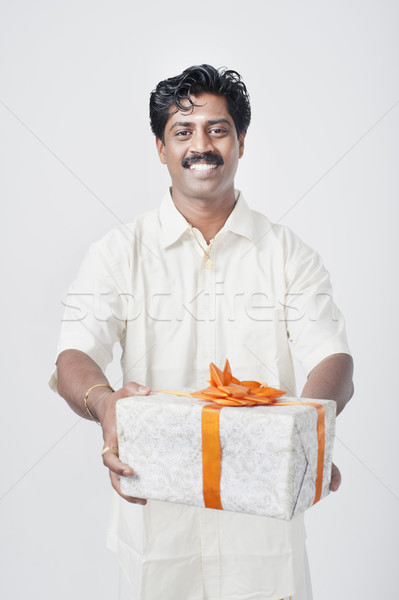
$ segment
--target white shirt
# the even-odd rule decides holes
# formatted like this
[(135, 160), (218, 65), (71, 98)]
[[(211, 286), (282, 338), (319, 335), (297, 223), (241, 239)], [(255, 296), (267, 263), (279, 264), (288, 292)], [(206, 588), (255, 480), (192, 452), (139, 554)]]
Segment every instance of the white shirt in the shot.
[[(114, 343), (121, 342), (122, 350), (123, 382), (134, 381), (155, 389), (204, 388), (208, 379), (210, 361), (222, 367), (227, 357), (237, 379), (256, 379), (287, 391), (289, 396), (296, 395), (292, 351), (308, 374), (321, 360), (334, 353), (349, 353), (342, 316), (333, 302), (329, 276), (319, 256), (285, 226), (274, 225), (264, 216), (249, 209), (240, 192), (236, 191), (237, 204), (216, 237), (210, 253), (215, 268), (206, 270), (204, 252), (194, 238), (187, 222), (174, 205), (169, 192), (165, 196), (159, 209), (144, 214), (128, 225), (111, 231), (91, 247), (70, 290), (57, 352), (72, 348), (86, 352), (104, 371), (112, 358)], [(229, 512), (151, 501), (145, 506), (131, 505), (117, 496), (114, 501), (108, 543), (116, 552), (138, 600), (172, 599), (176, 600), (275, 600), (293, 594), (303, 587), (304, 531), (302, 516), (289, 522)], [(205, 249), (207, 244), (199, 231), (194, 231)], [(56, 390), (55, 372), (49, 384)]]

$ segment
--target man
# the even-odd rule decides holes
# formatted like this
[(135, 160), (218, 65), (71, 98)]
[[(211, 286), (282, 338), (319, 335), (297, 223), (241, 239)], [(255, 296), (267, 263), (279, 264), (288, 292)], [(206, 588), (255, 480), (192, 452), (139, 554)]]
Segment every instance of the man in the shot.
[[(116, 492), (108, 543), (116, 552), (129, 582), (131, 598), (143, 600), (169, 599), (174, 600), (277, 600), (291, 596), (296, 600), (311, 599), (302, 517), (287, 521), (121, 496), (119, 476), (134, 474), (134, 465), (125, 465), (118, 459), (114, 403), (121, 397), (148, 394), (151, 389), (202, 388), (207, 383), (210, 361), (220, 366), (227, 356), (237, 378), (265, 381), (296, 396), (291, 348), (307, 374), (303, 397), (336, 399), (338, 413), (352, 396), (352, 362), (346, 340), (342, 316), (332, 302), (329, 278), (318, 256), (286, 227), (272, 225), (266, 217), (250, 210), (234, 184), (236, 169), (244, 151), (245, 135), (251, 118), (247, 89), (236, 71), (218, 71), (209, 65), (189, 67), (179, 76), (160, 82), (150, 97), (151, 122), (161, 163), (168, 167), (172, 184), (159, 209), (137, 217), (130, 225), (114, 230), (92, 246), (70, 291), (73, 297), (62, 326), (56, 372), (51, 383), (78, 414), (101, 423), (104, 441), (103, 459)], [(123, 387), (113, 392), (104, 373), (116, 341), (122, 344)], [(335, 466), (330, 489), (337, 490), (341, 478)]]

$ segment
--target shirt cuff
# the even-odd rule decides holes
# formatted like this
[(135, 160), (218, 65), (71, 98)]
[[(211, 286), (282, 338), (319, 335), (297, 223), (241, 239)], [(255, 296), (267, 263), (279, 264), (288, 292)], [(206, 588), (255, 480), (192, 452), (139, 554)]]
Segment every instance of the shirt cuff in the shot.
[(351, 355), (350, 349), (346, 343), (341, 341), (342, 342), (330, 342), (323, 345), (319, 346), (305, 358), (300, 361), (307, 377), (314, 367), (327, 357), (334, 354), (341, 353)]

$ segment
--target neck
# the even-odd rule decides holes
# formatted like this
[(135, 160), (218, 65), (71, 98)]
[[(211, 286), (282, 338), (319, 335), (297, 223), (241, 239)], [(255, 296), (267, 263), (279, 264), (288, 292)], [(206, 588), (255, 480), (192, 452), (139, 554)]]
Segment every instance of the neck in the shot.
[(191, 225), (199, 230), (208, 244), (213, 239), (223, 226), (235, 205), (235, 197), (234, 188), (230, 194), (214, 200), (195, 198), (188, 198), (183, 196), (172, 188), (172, 198), (175, 205), (179, 211)]

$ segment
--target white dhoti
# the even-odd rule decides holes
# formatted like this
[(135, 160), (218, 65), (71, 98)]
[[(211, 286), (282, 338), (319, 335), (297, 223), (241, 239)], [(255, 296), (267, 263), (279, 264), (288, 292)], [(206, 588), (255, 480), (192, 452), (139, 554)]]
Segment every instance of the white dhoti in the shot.
[(302, 515), (288, 522), (269, 518), (155, 501), (149, 501), (146, 506), (130, 504), (115, 496), (108, 538), (108, 547), (117, 553), (121, 568), (119, 598), (123, 600), (278, 600), (291, 596), (291, 600), (311, 600), (312, 596), (308, 562), (305, 545), (305, 532)]

